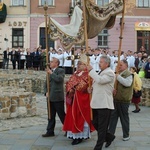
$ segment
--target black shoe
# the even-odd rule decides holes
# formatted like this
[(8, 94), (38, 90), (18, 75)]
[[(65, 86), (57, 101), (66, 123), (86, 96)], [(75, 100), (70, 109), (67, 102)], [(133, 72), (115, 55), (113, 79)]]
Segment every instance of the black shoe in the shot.
[(138, 112), (140, 112), (142, 110), (139, 108)]
[(42, 137), (51, 137), (56, 135), (53, 133), (48, 134), (50, 133), (45, 133), (47, 134), (42, 134)]
[(136, 110), (132, 111), (132, 112), (136, 113), (140, 112), (140, 109)]
[(73, 139), (72, 145), (76, 145), (82, 142), (82, 139)]
[(133, 111), (131, 112), (133, 112), (137, 111), (135, 110)]
[(109, 140), (107, 141), (106, 142), (105, 146), (106, 148), (110, 146), (112, 142), (115, 138), (115, 137), (116, 136), (111, 134), (111, 138), (106, 140)]
[(111, 144), (111, 142), (106, 142), (105, 146), (106, 148), (110, 146)]

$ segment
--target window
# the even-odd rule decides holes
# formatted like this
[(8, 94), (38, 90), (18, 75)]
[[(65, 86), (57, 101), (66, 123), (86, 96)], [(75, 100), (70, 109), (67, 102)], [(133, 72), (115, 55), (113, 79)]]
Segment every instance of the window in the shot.
[(16, 29), (12, 29), (12, 47), (15, 48), (19, 47), (23, 48), (24, 46), (24, 30), (21, 28), (14, 28)]
[(82, 0), (71, 0), (70, 7), (75, 7), (78, 2), (80, 2), (82, 5)]
[(144, 8), (149, 8), (150, 6), (150, 0), (137, 0), (137, 7)]
[(102, 30), (100, 34), (98, 36), (98, 47), (103, 48), (108, 48), (108, 38), (109, 34), (108, 36), (108, 31), (109, 30), (106, 29)]
[(109, 0), (97, 0), (97, 5), (99, 6), (103, 6), (109, 3), (111, 1)]
[(40, 6), (43, 5), (41, 6), (45, 5), (45, 1), (48, 6), (53, 6), (54, 4), (54, 0), (39, 0), (39, 4)]
[[(41, 46), (42, 44), (42, 49), (45, 49), (46, 47), (46, 42), (45, 31), (45, 27), (40, 27), (39, 31), (40, 29), (39, 38), (39, 42)], [(48, 37), (48, 47), (54, 47), (54, 41), (51, 40), (49, 36)]]
[(11, 5), (14, 6), (24, 6), (25, 4), (25, 0), (11, 0)]
[(150, 31), (137, 31), (137, 51), (139, 51), (142, 45), (143, 46), (144, 46), (146, 50), (146, 51), (148, 54), (149, 56), (150, 54)]

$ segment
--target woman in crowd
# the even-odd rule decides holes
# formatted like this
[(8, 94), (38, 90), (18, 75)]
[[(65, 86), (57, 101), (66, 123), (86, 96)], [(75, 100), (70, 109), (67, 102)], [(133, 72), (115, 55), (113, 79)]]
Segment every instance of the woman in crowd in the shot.
[(27, 69), (31, 69), (32, 67), (33, 60), (32, 55), (29, 48), (27, 48), (26, 51), (27, 51), (26, 60), (26, 67)]
[(34, 70), (39, 70), (40, 62), (40, 52), (38, 48), (36, 49), (35, 47), (33, 54), (32, 52), (33, 60), (33, 66)]
[(133, 74), (134, 78), (133, 83), (133, 91), (132, 104), (133, 102), (135, 106), (135, 110), (131, 112), (137, 113), (140, 112), (141, 109), (139, 108), (139, 104), (141, 100), (140, 96), (141, 98), (141, 96), (142, 81), (141, 80), (137, 73), (136, 74), (137, 70), (136, 67), (131, 67), (130, 70)]
[(26, 61), (26, 57), (27, 53), (26, 53), (25, 49), (22, 49), (21, 53), (20, 51), (20, 69), (24, 69), (25, 61)]

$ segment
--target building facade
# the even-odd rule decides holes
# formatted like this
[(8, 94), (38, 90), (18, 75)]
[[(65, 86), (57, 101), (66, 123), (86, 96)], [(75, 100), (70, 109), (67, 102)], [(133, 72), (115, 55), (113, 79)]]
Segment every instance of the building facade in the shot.
[(13, 47), (17, 49), (19, 47), (24, 48), (28, 48), (30, 45), (30, 43), (28, 42), (30, 38), (30, 4), (28, 0), (1, 0), (6, 6), (7, 10), (7, 14), (5, 22), (1, 23), (0, 24), (0, 53), (8, 47), (10, 48), (14, 48)]
[[(48, 16), (53, 18), (57, 21), (62, 25), (69, 24), (71, 14), (77, 0), (4, 0), (0, 0), (0, 2), (4, 2), (7, 7), (7, 15), (5, 23), (0, 23), (0, 44), (1, 52), (8, 47), (12, 48), (13, 47), (18, 48), (16, 47), (29, 48), (32, 50), (42, 44), (43, 50), (45, 47), (45, 15), (44, 17), (45, 12), (43, 8), (44, 4), (48, 4), (48, 11), (47, 9)], [(144, 46), (148, 54), (150, 54), (150, 0), (125, 0), (125, 16), (123, 33), (122, 48), (123, 51), (131, 50), (134, 51), (139, 51), (140, 47)], [(109, 30), (105, 29), (96, 37), (89, 40), (89, 46), (92, 48), (100, 47), (101, 48), (109, 48), (110, 51), (117, 50), (119, 46), (120, 29), (121, 13), (116, 18), (115, 25)], [(91, 0), (96, 2), (99, 6), (103, 6), (111, 2), (113, 0)], [(57, 49), (61, 45), (59, 41), (51, 41), (49, 38), (49, 47), (53, 47)]]
[[(45, 1), (48, 6), (47, 13), (49, 18), (50, 17), (51, 17), (58, 21), (61, 24), (68, 24), (70, 19), (68, 15), (70, 6), (70, 0), (33, 0), (31, 2), (31, 11), (30, 24), (31, 22), (30, 29), (30, 34), (31, 32), (30, 40), (30, 44), (31, 50), (40, 45), (41, 45), (44, 50), (46, 46), (45, 41), (45, 25), (46, 27), (45, 20), (45, 12), (43, 6), (45, 5)], [(56, 48), (61, 45), (60, 44), (59, 41), (51, 41), (49, 38), (48, 43), (49, 47), (53, 47)], [(47, 18), (47, 22), (48, 24), (48, 20)]]
[[(122, 51), (132, 50), (133, 51), (139, 51), (140, 47), (144, 46), (147, 51), (148, 54), (150, 54), (150, 18), (149, 14), (150, 10), (150, 0), (125, 0), (125, 16), (123, 34), (122, 47)], [(40, 45), (38, 44), (43, 45), (45, 38), (45, 23), (43, 15), (44, 15), (44, 11), (42, 7), (38, 7), (38, 8), (35, 6), (41, 6), (39, 5), (44, 4), (43, 0), (36, 1), (34, 0), (31, 2), (31, 46), (32, 48), (34, 44), (36, 46)], [(109, 48), (110, 50), (111, 51), (116, 50), (119, 48), (120, 26), (120, 22), (122, 17), (120, 13), (119, 15), (117, 15), (114, 27), (108, 30), (104, 29), (98, 36), (94, 38), (89, 40), (89, 45), (92, 48), (100, 47), (101, 48)], [(71, 13), (73, 7), (75, 6), (76, 0), (47, 0), (51, 5), (49, 6), (48, 11), (49, 16), (53, 18), (61, 24), (68, 24), (70, 20), (70, 11)], [(104, 5), (109, 3), (113, 0), (92, 0), (94, 1), (100, 6), (104, 6)], [(49, 46), (52, 47), (58, 48), (60, 45), (59, 41), (55, 41), (53, 42), (49, 42)], [(33, 2), (34, 4), (33, 6), (32, 4)]]
[[(123, 51), (132, 50), (133, 52), (140, 51), (141, 46), (144, 46), (146, 50), (146, 51), (150, 56), (150, 0), (125, 0), (125, 16), (123, 33), (122, 48)], [(108, 45), (111, 50), (117, 49), (119, 44), (120, 28), (120, 20), (121, 16), (117, 16), (116, 22), (114, 26), (111, 30), (108, 31), (110, 36), (108, 38)]]

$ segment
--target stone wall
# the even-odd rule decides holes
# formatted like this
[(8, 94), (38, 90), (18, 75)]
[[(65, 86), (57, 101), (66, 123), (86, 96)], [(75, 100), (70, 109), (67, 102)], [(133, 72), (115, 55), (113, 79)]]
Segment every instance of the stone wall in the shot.
[(0, 86), (3, 87), (8, 87), (8, 86), (20, 88), (24, 88), (27, 92), (44, 93), (44, 86), (46, 77), (46, 73), (43, 71), (34, 71), (30, 70), (28, 71), (24, 70), (26, 71), (16, 70), (2, 70), (1, 68), (0, 73)]
[[(41, 71), (23, 70), (25, 71), (17, 70), (6, 70), (0, 69), (0, 119), (5, 119), (19, 117), (23, 117), (32, 116), (36, 115), (36, 94), (34, 93), (43, 93), (44, 95), (44, 86), (46, 77), (46, 73), (45, 71)], [(142, 84), (143, 82), (142, 89), (142, 93), (140, 106), (141, 105), (150, 107), (150, 79), (148, 79), (142, 78)], [(65, 82), (68, 80), (69, 76), (65, 76)], [(65, 83), (64, 86), (65, 88)]]
[(142, 88), (142, 92), (141, 103), (140, 104), (144, 106), (149, 106), (150, 108), (150, 79), (148, 79), (142, 78), (142, 85), (143, 83)]
[[(36, 94), (34, 93), (40, 93), (44, 94), (44, 88), (46, 76), (46, 72), (44, 71), (22, 70), (11, 70), (13, 69), (6, 70), (0, 69), (0, 119), (5, 119), (10, 118), (21, 117), (32, 116), (36, 115)], [(64, 80), (68, 80), (67, 76)]]
[[(46, 77), (46, 73), (45, 71), (41, 71), (25, 70), (24, 71), (18, 70), (6, 70), (0, 69), (0, 86), (3, 87), (10, 86), (12, 87), (23, 88), (27, 91), (29, 92), (42, 93), (44, 94), (44, 88)], [(68, 80), (69, 75), (65, 77), (65, 83), (67, 79)]]
[(21, 88), (19, 88), (12, 86), (13, 87), (9, 86), (10, 87), (5, 86), (7, 87), (0, 87), (0, 119), (5, 119), (19, 117), (33, 116), (36, 115), (36, 94), (32, 92), (26, 92), (25, 89)]

